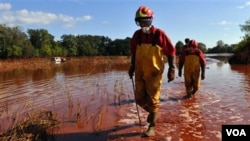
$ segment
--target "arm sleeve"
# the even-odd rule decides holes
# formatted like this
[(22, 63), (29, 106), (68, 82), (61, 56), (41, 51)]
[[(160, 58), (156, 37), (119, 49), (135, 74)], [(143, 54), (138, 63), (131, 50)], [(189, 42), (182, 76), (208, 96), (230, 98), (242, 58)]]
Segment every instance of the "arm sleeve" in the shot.
[(178, 65), (179, 63), (178, 68), (180, 70), (182, 70), (184, 64), (186, 53), (184, 49), (183, 51), (179, 57)]
[(201, 66), (206, 66), (206, 63), (205, 56), (201, 50), (200, 49), (199, 54), (200, 62)]
[(138, 37), (138, 33), (136, 32), (135, 32), (131, 40), (130, 45), (130, 50), (132, 54), (136, 54), (136, 49)]
[(184, 50), (179, 57), (179, 64), (184, 64), (186, 54), (185, 50)]
[(162, 43), (162, 46), (164, 54), (168, 56), (175, 56), (176, 52), (176, 50), (173, 44), (172, 43), (171, 39), (165, 34), (166, 33), (162, 31), (161, 39), (160, 39)]

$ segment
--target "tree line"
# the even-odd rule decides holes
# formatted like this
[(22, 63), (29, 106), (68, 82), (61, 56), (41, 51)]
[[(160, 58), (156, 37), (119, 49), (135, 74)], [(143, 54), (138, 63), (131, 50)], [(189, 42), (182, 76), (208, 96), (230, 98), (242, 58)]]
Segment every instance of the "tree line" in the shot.
[[(4, 24), (0, 24), (0, 59), (11, 58), (19, 58), (40, 57), (44, 57), (61, 56), (65, 57), (76, 56), (112, 56), (121, 55), (125, 56), (130, 55), (130, 42), (131, 38), (127, 37), (124, 39), (117, 39), (113, 40), (106, 36), (90, 35), (67, 35), (65, 34), (61, 36), (61, 40), (55, 42), (54, 36), (49, 33), (47, 29), (28, 29), (26, 33), (22, 31), (20, 27), (10, 27)], [(242, 48), (244, 40), (249, 41), (249, 31), (250, 19), (244, 24), (246, 25), (241, 25), (241, 30), (247, 33), (243, 40), (238, 44), (230, 45), (226, 44), (221, 40), (218, 41), (215, 47), (209, 48), (208, 49), (204, 43), (199, 42), (199, 48), (205, 53), (231, 53), (240, 50), (236, 48)], [(182, 41), (178, 41), (175, 45), (178, 56), (184, 43)]]
[(250, 64), (250, 19), (246, 21), (245, 24), (241, 25), (240, 24), (241, 31), (245, 33), (245, 34), (240, 42), (233, 47), (233, 51), (234, 55), (229, 59), (229, 63), (232, 64)]
[(124, 39), (120, 39), (112, 40), (108, 37), (103, 36), (83, 35), (62, 35), (60, 41), (55, 41), (54, 36), (49, 33), (46, 29), (28, 29), (26, 33), (22, 31), (20, 27), (9, 27), (5, 25), (0, 25), (0, 58), (4, 59), (5, 58), (18, 58), (41, 57), (62, 56), (66, 57), (71, 56), (102, 56), (113, 55), (111, 56), (120, 55), (129, 55), (129, 43), (131, 39), (128, 37)]

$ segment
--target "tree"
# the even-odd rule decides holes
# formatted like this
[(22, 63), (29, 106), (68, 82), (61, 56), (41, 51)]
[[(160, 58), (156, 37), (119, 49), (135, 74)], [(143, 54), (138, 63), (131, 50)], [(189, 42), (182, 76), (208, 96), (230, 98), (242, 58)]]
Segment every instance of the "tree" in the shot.
[(64, 51), (62, 47), (61, 46), (59, 41), (56, 42), (55, 41), (52, 47), (51, 52), (52, 54), (50, 55), (55, 56), (66, 56), (64, 53)]
[(23, 57), (33, 57), (34, 53), (33, 55), (34, 49), (29, 40), (28, 39), (23, 43), (23, 47), (22, 52)]
[(250, 45), (249, 47), (250, 41), (250, 19), (246, 21), (244, 25), (240, 25), (241, 31), (245, 32), (245, 36), (243, 38), (241, 42), (239, 42), (239, 44), (234, 48), (234, 52), (244, 51), (245, 50), (250, 51)]
[(61, 44), (62, 48), (66, 49), (67, 51), (67, 56), (76, 56), (78, 55), (77, 44), (77, 40), (75, 36), (73, 35), (65, 35), (65, 34), (61, 36), (62, 41)]
[(33, 48), (26, 34), (22, 31), (20, 27), (9, 27), (6, 25), (0, 25), (0, 57), (2, 58), (6, 58), (6, 57), (10, 58), (17, 57), (27, 57), (32, 56)]
[(106, 50), (111, 43), (112, 41), (110, 38), (102, 36), (99, 42), (97, 43), (97, 47), (98, 55), (108, 55), (108, 50)]
[(246, 21), (244, 25), (240, 25), (241, 31), (245, 32), (246, 34), (246, 36), (250, 36), (250, 19)]
[(198, 48), (204, 53), (208, 52), (207, 51), (206, 45), (203, 43), (199, 42), (198, 44)]
[(43, 44), (42, 48), (40, 50), (40, 55), (43, 57), (48, 57), (52, 55), (51, 47), (49, 45), (45, 44)]
[(109, 51), (110, 55), (129, 55), (130, 49), (129, 50), (129, 45), (131, 38), (127, 37), (126, 39), (118, 39), (114, 40), (110, 46), (112, 48), (110, 48), (111, 50)]
[(176, 50), (176, 55), (181, 55), (183, 46), (184, 46), (184, 43), (182, 41), (178, 41), (175, 46)]
[(9, 47), (5, 50), (7, 50), (7, 57), (12, 58), (18, 58), (22, 57), (22, 48), (18, 46), (14, 45), (10, 47)]
[(236, 45), (234, 46), (233, 50), (235, 54), (229, 59), (229, 63), (232, 64), (236, 63), (237, 64), (250, 64), (250, 19), (245, 22), (245, 25), (240, 25), (241, 31), (245, 32), (245, 36), (243, 37), (242, 41), (241, 41)]
[(217, 41), (217, 47), (221, 48), (220, 47), (222, 48), (224, 46), (224, 42), (222, 40), (218, 40), (220, 41)]
[[(33, 47), (39, 51), (38, 57), (39, 56), (46, 56), (50, 55), (48, 53), (47, 55), (48, 51), (49, 50), (51, 51), (52, 48), (55, 43), (54, 38), (54, 36), (50, 34), (47, 30), (43, 29), (28, 29), (27, 32), (29, 36), (29, 39)], [(46, 49), (47, 51), (45, 51), (45, 47)], [(46, 52), (47, 52), (46, 54), (45, 52)], [(51, 52), (50, 54), (51, 55)]]

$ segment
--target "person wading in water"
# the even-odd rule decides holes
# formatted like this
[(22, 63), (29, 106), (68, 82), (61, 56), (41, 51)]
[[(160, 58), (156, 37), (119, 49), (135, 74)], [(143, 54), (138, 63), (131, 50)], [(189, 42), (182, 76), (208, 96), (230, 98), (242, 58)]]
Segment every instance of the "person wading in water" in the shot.
[(134, 74), (135, 72), (135, 100), (138, 105), (148, 112), (147, 122), (150, 124), (146, 132), (144, 132), (142, 136), (147, 137), (156, 135), (155, 134), (156, 116), (159, 109), (160, 103), (159, 99), (162, 82), (162, 77), (164, 70), (164, 63), (163, 56), (166, 55), (168, 59), (169, 68), (168, 69), (168, 82), (173, 81), (175, 77), (175, 67), (174, 62), (176, 50), (171, 41), (164, 31), (152, 25), (154, 15), (153, 11), (149, 8), (145, 6), (140, 6), (135, 15), (135, 20), (136, 24), (140, 27), (133, 35), (131, 42), (131, 65), (129, 69), (129, 75), (132, 80)]
[(182, 69), (184, 65), (184, 77), (186, 92), (187, 93), (186, 97), (188, 98), (194, 95), (200, 87), (200, 79), (203, 80), (205, 79), (205, 69), (206, 63), (204, 55), (202, 51), (198, 48), (198, 44), (196, 40), (190, 40), (187, 47), (185, 49), (179, 59), (179, 70), (178, 74), (180, 78), (182, 75)]

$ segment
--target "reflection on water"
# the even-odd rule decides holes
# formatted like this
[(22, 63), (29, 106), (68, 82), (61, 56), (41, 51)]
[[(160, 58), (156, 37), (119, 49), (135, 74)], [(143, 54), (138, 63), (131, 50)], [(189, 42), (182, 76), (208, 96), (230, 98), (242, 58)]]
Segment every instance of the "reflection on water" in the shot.
[[(56, 64), (57, 66), (52, 69), (40, 69), (32, 71), (26, 70), (16, 70), (9, 72), (0, 73), (0, 131), (4, 131), (12, 125), (14, 121), (10, 120), (14, 118), (15, 122), (19, 120), (17, 117), (30, 111), (40, 109), (48, 109), (57, 112), (57, 116), (65, 121), (75, 121), (76, 112), (88, 118), (83, 129), (92, 131), (94, 127), (89, 124), (90, 117), (98, 117), (101, 113), (103, 120), (109, 120), (110, 125), (102, 125), (106, 128), (114, 127), (117, 124), (125, 124), (138, 122), (135, 107), (133, 100), (133, 91), (131, 81), (127, 74), (128, 65), (112, 65), (112, 63), (97, 65), (94, 63), (83, 64), (85, 63), (76, 64), (69, 61), (62, 64)], [(184, 80), (178, 77), (172, 82), (168, 84), (166, 70), (164, 73), (164, 79), (161, 98), (162, 100), (157, 123), (161, 124), (157, 139), (162, 140), (168, 138), (179, 140), (191, 139), (189, 140), (220, 141), (220, 132), (222, 124), (250, 124), (250, 117), (249, 113), (250, 101), (250, 65), (229, 65), (224, 57), (220, 60), (213, 57), (207, 58), (208, 64), (206, 70), (206, 76), (205, 80), (201, 82), (201, 88), (198, 92), (195, 98), (183, 101), (177, 99), (185, 95)], [(141, 118), (146, 119), (146, 113), (140, 109)], [(95, 126), (95, 130), (100, 127)]]

